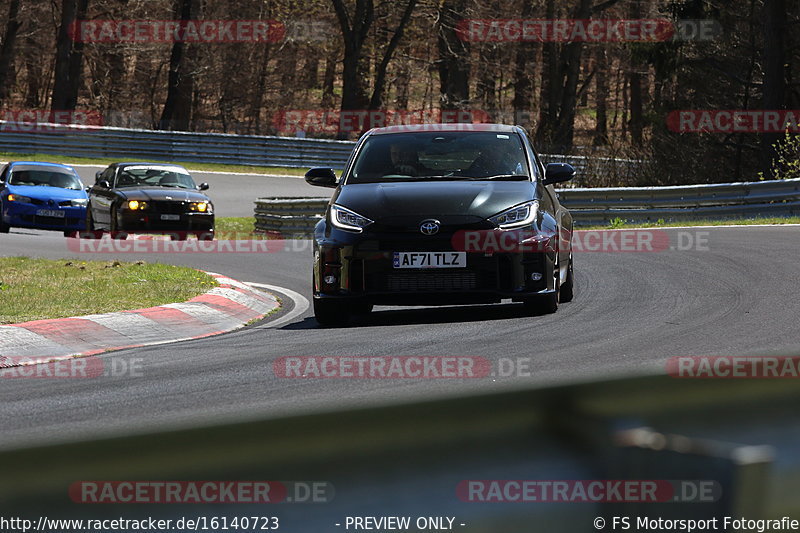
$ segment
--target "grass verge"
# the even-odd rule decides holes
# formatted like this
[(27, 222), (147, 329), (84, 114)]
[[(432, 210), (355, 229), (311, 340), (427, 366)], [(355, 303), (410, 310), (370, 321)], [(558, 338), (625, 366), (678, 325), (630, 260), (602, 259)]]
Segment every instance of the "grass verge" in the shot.
[(636, 223), (623, 221), (622, 219), (615, 219), (605, 225), (576, 226), (576, 230), (619, 229), (656, 228), (681, 227), (690, 226), (720, 226), (743, 225), (773, 225), (800, 224), (800, 217), (766, 217), (764, 218), (732, 219), (728, 220), (716, 220), (702, 219), (683, 221), (668, 221), (660, 220), (653, 222)]
[(34, 259), (22, 257), (2, 257), (0, 261), (0, 324), (10, 324), (43, 319), (49, 319), (143, 308), (188, 300), (207, 291), (218, 284), (214, 277), (190, 268), (141, 262), (54, 260)]
[[(189, 170), (198, 172), (207, 171), (234, 172), (260, 175), (303, 176), (307, 170), (306, 168), (273, 167), (265, 166), (233, 165), (226, 164), (169, 161), (184, 166)], [(25, 160), (32, 160), (46, 162), (53, 162), (71, 165), (95, 165), (106, 166), (115, 162), (135, 162), (146, 161), (146, 158), (91, 158), (55, 155), (51, 154), (25, 154), (0, 152), (0, 160), (4, 161)]]
[(237, 235), (244, 240), (244, 235), (251, 235), (254, 231), (255, 217), (220, 217), (215, 219), (215, 233), (217, 239), (227, 239), (236, 238)]

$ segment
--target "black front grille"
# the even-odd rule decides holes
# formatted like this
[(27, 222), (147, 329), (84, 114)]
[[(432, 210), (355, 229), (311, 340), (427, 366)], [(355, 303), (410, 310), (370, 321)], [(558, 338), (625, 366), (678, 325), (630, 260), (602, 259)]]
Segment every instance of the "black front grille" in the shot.
[(181, 214), (186, 212), (187, 210), (184, 202), (178, 201), (157, 201), (153, 203), (153, 207), (156, 212), (162, 214)]
[(377, 273), (368, 277), (368, 290), (380, 292), (437, 292), (473, 290), (478, 288), (478, 274), (470, 271), (436, 271), (424, 271)]

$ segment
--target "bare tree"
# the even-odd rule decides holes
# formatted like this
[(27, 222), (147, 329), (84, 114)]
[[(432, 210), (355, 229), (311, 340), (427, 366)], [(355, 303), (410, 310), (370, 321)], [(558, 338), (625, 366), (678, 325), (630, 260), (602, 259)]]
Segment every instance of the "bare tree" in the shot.
[(80, 40), (71, 35), (71, 29), (76, 22), (86, 18), (89, 0), (62, 0), (61, 20), (57, 36), (56, 51), (55, 77), (51, 100), (51, 110), (74, 110), (77, 104), (78, 94), (80, 88), (84, 43)]

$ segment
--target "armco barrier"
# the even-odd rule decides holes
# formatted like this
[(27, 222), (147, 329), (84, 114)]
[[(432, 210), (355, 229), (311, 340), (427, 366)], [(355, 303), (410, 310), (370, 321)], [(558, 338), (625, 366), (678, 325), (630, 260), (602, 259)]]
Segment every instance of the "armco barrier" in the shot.
[[(577, 226), (601, 225), (618, 218), (631, 222), (679, 221), (686, 220), (800, 216), (800, 179), (774, 181), (664, 187), (614, 188), (589, 188), (561, 189), (557, 191), (562, 204), (570, 210)], [(328, 200), (321, 198), (259, 198), (255, 204), (256, 229), (263, 231), (278, 231), (285, 235), (309, 235), (317, 221), (323, 216)]]
[[(49, 124), (22, 124), (0, 121), (0, 151), (23, 153), (40, 153), (80, 157), (125, 158), (187, 162), (221, 163), (251, 166), (274, 166), (299, 168), (320, 166), (342, 169), (355, 145), (352, 141), (265, 136), (143, 130), (126, 128)], [(611, 175), (621, 179), (631, 178), (640, 162), (634, 160), (599, 157), (568, 156), (541, 154), (543, 162), (568, 162), (576, 168), (579, 176)]]

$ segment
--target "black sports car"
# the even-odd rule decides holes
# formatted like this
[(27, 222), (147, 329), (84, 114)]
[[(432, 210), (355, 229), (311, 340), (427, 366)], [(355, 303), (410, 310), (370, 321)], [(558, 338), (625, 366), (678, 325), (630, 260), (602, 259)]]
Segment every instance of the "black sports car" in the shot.
[(96, 174), (96, 181), (89, 191), (89, 202), (86, 218), (87, 236), (97, 235), (97, 230), (108, 230), (114, 237), (124, 238), (130, 233), (150, 233), (169, 234), (174, 239), (183, 239), (192, 234), (203, 240), (212, 240), (214, 235), (214, 218), (213, 205), (208, 197), (200, 192), (209, 188), (205, 182), (197, 186), (187, 170), (178, 165), (155, 163), (115, 163)]
[(395, 305), (429, 305), (473, 303), (495, 303), (505, 299), (524, 302), (533, 313), (555, 312), (559, 303), (573, 299), (573, 275), (571, 242), (572, 216), (560, 205), (552, 184), (572, 179), (575, 171), (569, 164), (542, 165), (524, 129), (516, 126), (481, 124), (455, 124), (447, 125), (395, 126), (370, 130), (360, 138), (339, 182), (332, 169), (316, 168), (306, 173), (306, 181), (313, 185), (336, 188), (323, 219), (315, 227), (314, 246), (313, 299), (316, 318), (322, 325), (346, 323), (351, 313), (369, 312), (374, 304)]

